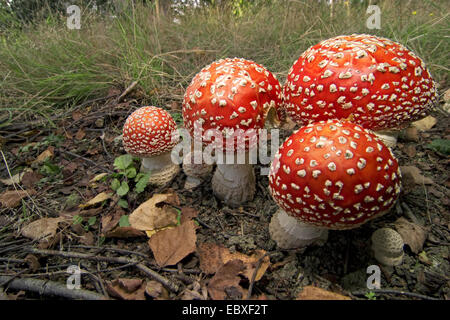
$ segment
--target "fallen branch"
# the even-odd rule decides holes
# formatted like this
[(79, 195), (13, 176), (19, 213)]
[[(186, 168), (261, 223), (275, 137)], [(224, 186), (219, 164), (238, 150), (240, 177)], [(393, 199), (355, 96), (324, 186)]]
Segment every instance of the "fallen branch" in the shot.
[[(439, 299), (428, 296), (410, 292), (394, 290), (390, 289), (374, 289), (370, 291), (376, 294), (383, 294), (402, 295), (417, 298), (425, 300), (439, 300)], [(351, 293), (352, 295), (359, 296), (365, 296), (367, 293), (367, 291), (356, 291)]]
[(89, 300), (103, 300), (107, 299), (106, 297), (97, 293), (85, 290), (79, 289), (68, 289), (65, 284), (61, 284), (57, 282), (37, 279), (28, 278), (24, 278), (14, 279), (14, 276), (0, 276), (0, 283), (8, 283), (8, 288), (16, 290), (20, 290), (36, 292), (40, 295), (47, 295), (63, 297), (68, 299)]
[(44, 256), (49, 255), (54, 255), (69, 258), (83, 259), (95, 261), (100, 262), (107, 262), (121, 264), (134, 264), (136, 268), (143, 272), (153, 279), (159, 282), (163, 285), (169, 290), (173, 292), (179, 292), (179, 286), (173, 283), (168, 279), (162, 276), (156, 272), (147, 267), (143, 264), (131, 259), (120, 257), (115, 257), (97, 256), (75, 252), (71, 252), (51, 250), (43, 250), (32, 248), (27, 248), (26, 251), (30, 253), (42, 255)]

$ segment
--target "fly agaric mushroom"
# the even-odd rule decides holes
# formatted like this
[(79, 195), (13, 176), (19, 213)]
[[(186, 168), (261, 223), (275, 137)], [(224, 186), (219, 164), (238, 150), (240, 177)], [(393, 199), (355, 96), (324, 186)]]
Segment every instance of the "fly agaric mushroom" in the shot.
[(303, 248), (311, 244), (326, 241), (327, 229), (340, 230), (355, 228), (369, 220), (388, 212), (395, 202), (400, 191), (400, 172), (398, 164), (391, 151), (370, 131), (353, 123), (334, 119), (310, 124), (298, 130), (285, 141), (274, 158), (269, 175), (269, 189), (273, 198), (280, 208), (272, 219), (269, 228), (272, 237), (282, 249)]
[(425, 117), (432, 108), (437, 96), (436, 85), (424, 63), (419, 57), (402, 45), (387, 39), (370, 35), (360, 35), (340, 36), (322, 41), (306, 50), (290, 69), (284, 89), (285, 107), (288, 114), (296, 123), (303, 124), (335, 118), (346, 119), (350, 117), (352, 121), (376, 132), (388, 146), (396, 146), (396, 130), (404, 128), (411, 122)]
[(180, 170), (179, 166), (173, 163), (171, 159), (171, 151), (178, 142), (179, 136), (176, 123), (168, 112), (163, 109), (152, 106), (140, 107), (127, 118), (123, 128), (123, 143), (125, 151), (134, 156), (142, 158), (141, 172), (150, 172), (151, 174), (149, 182), (154, 185), (163, 186), (171, 180)]
[[(204, 163), (202, 159), (202, 151), (198, 150), (189, 152), (184, 156), (183, 161), (183, 170), (187, 177), (185, 182), (184, 189), (192, 189), (198, 186), (202, 183), (204, 179), (206, 179), (212, 171), (213, 166), (210, 164)], [(196, 163), (196, 159), (201, 159), (201, 163)]]
[(376, 260), (382, 264), (389, 266), (396, 266), (401, 264), (403, 260), (404, 254), (403, 248), (404, 242), (400, 234), (394, 230), (390, 228), (382, 228), (377, 230), (373, 233), (371, 238), (372, 242), (372, 249), (374, 252), (374, 256)]
[(234, 155), (239, 154), (244, 154), (244, 163), (229, 162), (217, 163), (217, 168), (213, 176), (212, 183), (213, 191), (218, 198), (224, 201), (227, 205), (234, 206), (253, 199), (255, 188), (255, 176), (247, 154), (250, 149), (256, 146), (259, 130), (264, 127), (266, 117), (271, 109), (275, 109), (277, 114), (282, 115), (281, 103), (282, 99), (281, 87), (276, 79), (267, 69), (249, 60), (235, 58), (220, 60), (212, 63), (204, 68), (194, 77), (185, 94), (183, 104), (183, 117), (186, 128), (194, 139), (206, 145), (212, 145), (221, 153)]

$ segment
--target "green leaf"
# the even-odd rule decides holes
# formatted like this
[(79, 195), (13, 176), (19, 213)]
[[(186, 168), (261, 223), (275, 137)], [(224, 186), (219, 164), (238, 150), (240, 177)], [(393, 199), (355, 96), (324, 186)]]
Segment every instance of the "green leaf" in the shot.
[(122, 227), (127, 227), (131, 226), (129, 222), (129, 216), (127, 215), (122, 215), (119, 221), (119, 226)]
[(431, 143), (427, 145), (427, 147), (435, 151), (439, 152), (443, 154), (448, 155), (450, 154), (450, 140), (446, 139), (436, 139), (431, 142)]
[(121, 185), (119, 180), (115, 178), (115, 180), (114, 178), (111, 182), (111, 185), (110, 186), (112, 190), (116, 191), (120, 186)]
[(45, 162), (41, 168), (39, 172), (45, 175), (54, 175), (58, 174), (61, 170), (59, 166), (56, 165), (49, 162)]
[(95, 218), (97, 217), (90, 217), (88, 220), (88, 225), (91, 226), (95, 224), (97, 219)]
[(81, 216), (77, 215), (76, 215), (74, 216), (73, 217), (73, 223), (74, 225), (81, 224), (83, 222), (83, 218)]
[(125, 195), (129, 192), (129, 186), (127, 182), (123, 180), (120, 186), (116, 191), (117, 195), (119, 195), (121, 197)]
[(135, 186), (135, 191), (136, 193), (140, 193), (144, 191), (149, 182), (150, 174), (151, 173), (147, 173), (143, 175), (137, 182)]
[(134, 167), (130, 167), (126, 169), (125, 173), (126, 177), (130, 178), (134, 178), (135, 177), (137, 173), (135, 168)]
[(126, 209), (129, 207), (128, 202), (128, 201), (124, 199), (121, 199), (118, 201), (118, 205), (123, 208)]
[(98, 239), (98, 246), (102, 246), (106, 240), (106, 237), (102, 236), (101, 235)]
[(123, 155), (122, 155), (116, 158), (114, 162), (114, 167), (118, 170), (125, 170), (131, 165), (133, 161), (133, 157), (131, 155), (127, 154)]

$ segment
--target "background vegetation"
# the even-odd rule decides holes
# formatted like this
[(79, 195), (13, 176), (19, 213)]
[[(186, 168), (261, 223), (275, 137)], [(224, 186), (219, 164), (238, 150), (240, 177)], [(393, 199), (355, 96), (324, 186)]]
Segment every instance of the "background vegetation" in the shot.
[(449, 55), (450, 51), (449, 30), (449, 0), (371, 1), (381, 7), (381, 29), (368, 30), (366, 26), (368, 1), (338, 2), (332, 8), (324, 1), (277, 0), (243, 1), (195, 1), (197, 5), (186, 5), (186, 1), (174, 1), (171, 9), (165, 1), (121, 1), (119, 6), (111, 1), (99, 1), (95, 11), (94, 1), (71, 1), (79, 4), (82, 10), (80, 30), (69, 30), (66, 24), (67, 18), (64, 1), (28, 1), (14, 0), (9, 4), (0, 1), (0, 49), (0, 127), (22, 118), (46, 117), (62, 112), (87, 99), (106, 95), (112, 87), (124, 88), (134, 81), (138, 81), (136, 96), (144, 102), (163, 106), (171, 100), (180, 100), (185, 88), (195, 73), (215, 59), (236, 56), (251, 59), (266, 66), (283, 81), (291, 65), (304, 50), (323, 39), (342, 34), (357, 33), (370, 33), (390, 38), (407, 46), (424, 59), (442, 88), (449, 87)]

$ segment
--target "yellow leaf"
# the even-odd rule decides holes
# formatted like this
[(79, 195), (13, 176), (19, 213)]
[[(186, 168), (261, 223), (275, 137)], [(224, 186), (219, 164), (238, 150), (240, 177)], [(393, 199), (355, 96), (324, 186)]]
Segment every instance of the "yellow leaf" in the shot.
[(80, 204), (79, 206), (80, 208), (84, 208), (92, 206), (102, 202), (111, 198), (111, 194), (105, 193), (107, 192), (102, 192), (86, 203), (84, 204)]

